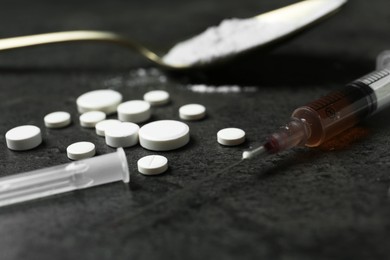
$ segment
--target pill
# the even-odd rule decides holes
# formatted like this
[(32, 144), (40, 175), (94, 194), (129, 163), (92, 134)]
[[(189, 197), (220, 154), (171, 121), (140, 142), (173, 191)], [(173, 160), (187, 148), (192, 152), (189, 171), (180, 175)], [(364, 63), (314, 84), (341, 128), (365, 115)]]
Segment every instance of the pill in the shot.
[(90, 128), (94, 128), (97, 123), (101, 121), (105, 120), (106, 116), (107, 115), (103, 112), (99, 111), (90, 111), (81, 115), (79, 119), (80, 121), (80, 125), (83, 127)]
[(167, 151), (176, 149), (181, 147), (185, 145), (189, 142), (190, 138), (189, 132), (190, 132), (188, 125), (182, 122), (177, 121), (173, 120), (161, 120), (159, 121), (155, 121), (145, 125), (140, 129), (139, 134), (139, 138), (141, 146), (146, 149), (156, 151)]
[(155, 175), (163, 173), (168, 169), (168, 161), (166, 157), (159, 155), (150, 155), (142, 158), (138, 160), (137, 164), (139, 172), (145, 175)]
[(217, 141), (222, 145), (229, 146), (233, 146), (241, 144), (245, 141), (245, 133), (242, 129), (236, 128), (226, 128), (219, 131), (218, 130), (217, 137)]
[(109, 128), (105, 130), (105, 141), (108, 146), (115, 147), (115, 148), (122, 147), (128, 147), (136, 145), (138, 142), (138, 137), (139, 127), (137, 124), (128, 122), (123, 122), (113, 127)]
[(19, 126), (12, 129), (7, 132), (5, 136), (6, 140), (7, 147), (12, 150), (19, 151), (28, 150), (32, 149), (36, 147), (42, 143), (42, 137), (40, 128), (37, 127), (32, 125), (22, 125), (24, 126)]
[(82, 141), (82, 142), (73, 143), (67, 147), (67, 155), (69, 159), (74, 160), (79, 160), (93, 157), (96, 153), (95, 149), (95, 145), (93, 143), (89, 142)]
[(71, 116), (68, 112), (60, 111), (56, 111), (58, 112), (53, 112), (45, 116), (44, 119), (45, 126), (49, 128), (62, 128), (68, 126), (71, 122)]
[(146, 93), (143, 98), (147, 102), (151, 105), (153, 106), (157, 106), (167, 104), (169, 101), (170, 97), (169, 93), (163, 90), (154, 90)]
[(123, 103), (119, 105), (117, 109), (118, 115), (118, 119), (122, 121), (127, 122), (139, 123), (147, 121), (151, 116), (150, 104), (148, 102), (141, 100), (131, 100), (133, 101), (128, 101)]
[(117, 107), (122, 101), (122, 96), (119, 92), (108, 89), (103, 90), (96, 90), (88, 92), (78, 97), (76, 101), (79, 113), (83, 113), (91, 111), (99, 111), (103, 112), (107, 114), (112, 114), (116, 112)]
[(105, 120), (98, 122), (95, 126), (96, 134), (100, 136), (105, 136), (105, 133), (106, 129), (117, 126), (117, 125), (121, 124), (121, 121), (114, 119), (107, 119), (109, 120)]
[(187, 104), (189, 105), (185, 105), (179, 108), (179, 115), (182, 120), (199, 120), (204, 118), (206, 114), (206, 109), (203, 105), (197, 104)]

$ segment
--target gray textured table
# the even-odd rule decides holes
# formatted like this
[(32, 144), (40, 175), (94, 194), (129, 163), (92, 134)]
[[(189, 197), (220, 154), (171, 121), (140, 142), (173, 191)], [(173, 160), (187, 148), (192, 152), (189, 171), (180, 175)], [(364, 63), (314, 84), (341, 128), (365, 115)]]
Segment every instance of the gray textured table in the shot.
[[(147, 90), (164, 89), (172, 93), (171, 105), (153, 109), (153, 119), (178, 119), (177, 110), (179, 106), (191, 102), (204, 104), (208, 110), (208, 117), (204, 121), (188, 123), (191, 129), (191, 143), (180, 150), (164, 153), (170, 160), (170, 170), (164, 175), (153, 177), (141, 176), (136, 170), (136, 159), (151, 153), (139, 147), (126, 149), (131, 171), (131, 185), (116, 183), (0, 209), (0, 259), (279, 259), (389, 259), (390, 213), (388, 196), (390, 155), (389, 112), (381, 113), (318, 149), (301, 148), (220, 172), (221, 168), (238, 159), (244, 149), (260, 144), (266, 135), (285, 122), (294, 108), (341, 86), (374, 69), (375, 56), (390, 44), (388, 1), (384, 0), (369, 1), (353, 0), (341, 13), (270, 53), (254, 53), (222, 68), (190, 75), (172, 74), (159, 70), (136, 54), (114, 46), (94, 44), (76, 44), (51, 46), (0, 53), (0, 175), (4, 176), (67, 162), (65, 150), (70, 143), (81, 140), (94, 141), (99, 154), (113, 152), (93, 131), (81, 128), (78, 122), (75, 101), (80, 94), (97, 88), (113, 88), (123, 93), (125, 99), (140, 99)], [(0, 11), (0, 37), (73, 29), (101, 29), (121, 32), (152, 46), (163, 49), (228, 17), (248, 17), (295, 1), (228, 1), (204, 0), (186, 2), (175, 0), (168, 3), (155, 0), (145, 1), (72, 1), (63, 2), (31, 1), (24, 4), (8, 1), (3, 2)], [(7, 130), (20, 124), (35, 124), (43, 129), (44, 143), (36, 149), (26, 152), (12, 152), (6, 148), (4, 135)], [(239, 147), (225, 148), (215, 142), (218, 129), (235, 125), (246, 130), (249, 141)], [(66, 110), (72, 113), (74, 124), (62, 130), (48, 130), (43, 125), (43, 115), (56, 110)], [(240, 85), (238, 93), (219, 93), (222, 88), (212, 88), (213, 93), (196, 93), (190, 87), (196, 84), (212, 86)]]

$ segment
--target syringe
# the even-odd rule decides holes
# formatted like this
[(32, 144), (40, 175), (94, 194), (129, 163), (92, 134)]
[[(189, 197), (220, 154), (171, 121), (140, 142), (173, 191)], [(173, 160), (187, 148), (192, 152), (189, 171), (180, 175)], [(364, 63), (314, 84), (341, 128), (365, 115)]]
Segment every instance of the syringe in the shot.
[(324, 142), (356, 124), (362, 120), (385, 108), (390, 105), (390, 69), (386, 68), (371, 73), (349, 84), (339, 91), (335, 91), (304, 106), (298, 108), (292, 113), (291, 120), (283, 127), (269, 136), (263, 145), (255, 149), (243, 152), (242, 159), (248, 159), (253, 158), (259, 155), (263, 155), (275, 154), (287, 149), (297, 146), (302, 146), (315, 147), (320, 145)]

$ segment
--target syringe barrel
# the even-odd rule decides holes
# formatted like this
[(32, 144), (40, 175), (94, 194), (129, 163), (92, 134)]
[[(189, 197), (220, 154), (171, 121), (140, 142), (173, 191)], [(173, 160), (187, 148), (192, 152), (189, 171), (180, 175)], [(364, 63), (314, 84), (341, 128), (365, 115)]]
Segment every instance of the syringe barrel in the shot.
[(243, 155), (244, 159), (251, 158), (258, 154), (272, 154), (277, 153), (295, 146), (304, 145), (311, 147), (319, 146), (324, 142), (342, 132), (353, 126), (365, 118), (389, 106), (390, 106), (390, 68), (385, 68), (371, 73), (351, 83), (339, 91), (335, 91), (308, 104), (298, 108), (293, 112), (290, 122), (269, 136), (263, 146), (252, 151), (246, 151)]
[(30, 200), (66, 192), (74, 190), (87, 188), (103, 184), (121, 180), (125, 182), (129, 182), (129, 173), (127, 161), (123, 148), (119, 148), (116, 152), (66, 164), (51, 167), (0, 178), (0, 206), (3, 206)]
[(293, 112), (292, 117), (305, 121), (308, 126), (310, 133), (305, 144), (306, 146), (313, 147), (320, 145), (325, 141), (353, 126), (363, 119), (384, 108), (390, 104), (390, 70), (384, 69), (369, 74), (351, 83), (342, 89), (331, 93), (304, 106), (300, 107)]

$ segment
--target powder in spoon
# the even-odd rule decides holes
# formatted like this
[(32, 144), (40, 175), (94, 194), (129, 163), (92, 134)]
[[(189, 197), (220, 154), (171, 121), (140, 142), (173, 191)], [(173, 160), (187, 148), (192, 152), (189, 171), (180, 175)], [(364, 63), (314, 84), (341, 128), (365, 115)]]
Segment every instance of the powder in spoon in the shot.
[[(235, 18), (222, 21), (220, 25), (208, 28), (206, 31), (190, 39), (175, 45), (163, 58), (164, 61), (169, 64), (189, 64), (193, 65), (198, 64), (206, 64), (216, 59), (230, 56), (248, 49), (250, 49), (278, 35), (282, 34), (285, 30), (275, 30), (275, 26), (272, 26), (272, 30), (269, 30), (270, 27), (264, 22), (256, 18), (244, 19), (238, 19)], [(280, 29), (288, 29), (285, 27), (291, 27), (287, 24), (280, 25)]]
[(312, 1), (305, 1), (298, 5), (292, 10), (288, 9), (274, 13), (268, 13), (256, 17), (245, 19), (239, 19), (235, 18), (222, 21), (220, 25), (208, 28), (207, 30), (200, 34), (176, 45), (163, 57), (164, 62), (173, 65), (204, 65), (222, 59), (228, 58), (237, 54), (271, 42), (274, 40), (291, 33), (323, 17), (336, 9), (346, 2), (346, 0), (314, 0)]

